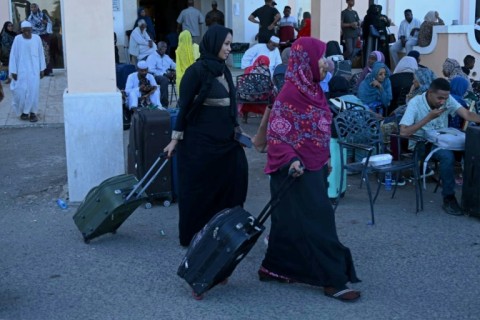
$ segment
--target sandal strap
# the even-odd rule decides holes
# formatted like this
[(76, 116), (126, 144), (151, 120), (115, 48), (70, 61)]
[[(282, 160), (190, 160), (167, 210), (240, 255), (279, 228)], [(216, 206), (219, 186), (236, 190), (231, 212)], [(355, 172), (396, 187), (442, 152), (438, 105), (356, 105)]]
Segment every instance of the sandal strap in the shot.
[(354, 292), (355, 290), (347, 288), (348, 289), (346, 289), (339, 291), (331, 296), (334, 296), (332, 297), (338, 298), (345, 294), (350, 292)]

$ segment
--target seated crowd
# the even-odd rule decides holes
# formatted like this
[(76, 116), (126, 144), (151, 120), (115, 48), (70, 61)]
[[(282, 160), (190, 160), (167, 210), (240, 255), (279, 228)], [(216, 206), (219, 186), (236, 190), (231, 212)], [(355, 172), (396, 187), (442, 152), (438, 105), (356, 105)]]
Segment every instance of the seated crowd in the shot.
[[(357, 98), (355, 102), (363, 105), (366, 109), (376, 113), (386, 122), (393, 121), (397, 123), (401, 135), (416, 135), (425, 137), (426, 130), (450, 127), (459, 129), (463, 129), (470, 123), (480, 124), (480, 116), (476, 113), (469, 110), (470, 104), (478, 102), (478, 92), (473, 92), (472, 83), (468, 74), (473, 68), (475, 61), (474, 57), (466, 55), (463, 68), (456, 59), (447, 58), (443, 65), (442, 71), (444, 78), (438, 78), (433, 71), (420, 64), (420, 54), (416, 51), (411, 51), (400, 60), (392, 72), (384, 62), (384, 57), (381, 52), (373, 51), (369, 56), (367, 66), (355, 77), (356, 81), (347, 90), (336, 87), (339, 83), (346, 87), (347, 81), (338, 81), (334, 76), (330, 81), (330, 97), (336, 96), (331, 92), (342, 92), (344, 100), (352, 102), (352, 92)], [(432, 159), (438, 162), (439, 176), (442, 184), (443, 208), (445, 212), (454, 215), (463, 215), (455, 195), (455, 161), (462, 157), (452, 150), (441, 150), (434, 153)], [(433, 169), (427, 168), (426, 176), (433, 174)], [(413, 149), (414, 144), (410, 144), (408, 149)], [(425, 157), (429, 150), (423, 151)], [(432, 147), (427, 144), (427, 148)]]
[[(384, 50), (375, 50), (368, 52), (365, 67), (349, 81), (345, 77), (334, 74), (336, 60), (327, 59), (328, 70), (325, 77), (319, 84), (327, 97), (336, 97), (360, 104), (386, 121), (394, 121), (402, 135), (423, 135), (426, 129), (450, 127), (461, 129), (469, 122), (480, 123), (480, 117), (469, 109), (472, 100), (478, 101), (469, 77), (475, 63), (475, 58), (469, 55), (465, 56), (463, 68), (456, 59), (447, 58), (444, 63), (442, 73), (445, 78), (438, 78), (432, 70), (420, 64), (420, 53), (412, 49), (414, 45), (426, 46), (430, 42), (432, 26), (443, 23), (436, 11), (428, 12), (423, 23), (414, 18), (411, 10), (405, 10), (405, 19), (399, 27), (399, 40), (392, 45), (389, 52)], [(128, 108), (151, 104), (168, 108), (168, 85), (176, 82), (178, 92), (180, 82), (185, 71), (199, 56), (199, 46), (193, 43), (191, 35), (187, 30), (180, 34), (175, 63), (166, 53), (167, 44), (160, 41), (156, 47), (150, 39), (145, 21), (137, 21), (138, 27), (133, 31), (131, 39), (138, 39), (137, 49), (138, 71), (129, 77), (127, 82)], [(263, 77), (239, 77), (236, 86), (242, 86), (245, 79), (262, 79), (269, 82), (256, 87), (268, 88), (260, 95), (251, 94), (239, 97), (238, 114), (246, 124), (250, 112), (263, 116), (261, 127), (267, 124), (271, 106), (282, 88), (290, 51), (288, 47), (280, 51), (282, 40), (273, 34), (266, 43), (253, 44), (243, 55), (241, 65), (245, 75), (258, 74)], [(461, 212), (454, 193), (455, 179), (455, 157), (452, 151), (443, 150), (433, 156), (440, 164), (438, 168), (443, 188), (443, 208), (447, 213), (457, 215)], [(298, 31), (296, 22), (289, 18), (288, 7), (280, 24)], [(259, 150), (265, 151), (265, 141), (260, 142), (253, 140)], [(405, 48), (407, 53), (401, 60), (397, 53)], [(426, 175), (432, 174), (433, 170), (429, 168)], [(394, 61), (390, 68), (389, 59)], [(177, 75), (172, 77), (174, 70)]]

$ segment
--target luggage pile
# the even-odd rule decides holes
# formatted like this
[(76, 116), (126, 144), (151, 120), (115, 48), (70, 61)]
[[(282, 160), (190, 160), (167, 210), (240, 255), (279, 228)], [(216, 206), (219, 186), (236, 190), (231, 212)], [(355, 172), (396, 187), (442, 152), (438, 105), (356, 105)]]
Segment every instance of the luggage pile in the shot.
[(136, 110), (132, 118), (128, 149), (128, 173), (109, 178), (90, 190), (72, 218), (82, 234), (85, 243), (89, 244), (90, 240), (107, 233), (115, 233), (123, 223), (140, 205), (145, 204), (145, 208), (150, 208), (153, 201), (162, 200), (164, 206), (169, 206), (171, 202), (175, 200), (177, 184), (172, 172), (176, 167), (176, 160), (174, 156), (170, 162), (163, 150), (170, 141), (172, 127), (177, 115), (178, 110), (168, 111), (164, 110), (143, 108)]

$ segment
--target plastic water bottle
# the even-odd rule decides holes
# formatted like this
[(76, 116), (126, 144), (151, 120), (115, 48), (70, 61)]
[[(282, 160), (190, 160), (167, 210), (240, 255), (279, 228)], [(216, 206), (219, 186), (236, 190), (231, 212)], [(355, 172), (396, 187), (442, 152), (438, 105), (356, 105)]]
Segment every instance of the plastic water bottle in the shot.
[(385, 190), (390, 191), (392, 188), (392, 177), (391, 172), (386, 172), (385, 175)]
[(63, 210), (66, 210), (68, 207), (67, 203), (63, 200), (60, 197), (58, 200), (57, 198), (57, 202), (56, 200), (58, 206)]

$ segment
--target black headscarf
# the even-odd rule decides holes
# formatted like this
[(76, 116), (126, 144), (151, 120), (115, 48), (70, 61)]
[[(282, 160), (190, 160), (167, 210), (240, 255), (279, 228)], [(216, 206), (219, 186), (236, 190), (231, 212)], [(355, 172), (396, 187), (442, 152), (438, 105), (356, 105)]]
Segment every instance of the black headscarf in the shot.
[(196, 112), (195, 111), (199, 109), (198, 107), (203, 103), (211, 90), (214, 78), (224, 75), (229, 87), (230, 104), (231, 108), (231, 114), (234, 118), (236, 123), (237, 112), (235, 87), (230, 70), (227, 67), (224, 60), (218, 57), (218, 55), (228, 34), (233, 34), (233, 30), (220, 25), (212, 25), (204, 35), (200, 44), (200, 59), (195, 63), (201, 63), (206, 72), (206, 80), (204, 81), (197, 97), (194, 101), (192, 111), (190, 115), (194, 117)]
[(13, 23), (9, 21), (6, 21), (3, 26), (2, 30), (1, 30), (0, 34), (3, 34), (5, 32), (10, 35), (14, 37), (17, 35), (14, 31), (10, 31), (7, 29), (7, 25), (10, 24), (14, 25), (13, 24)]

